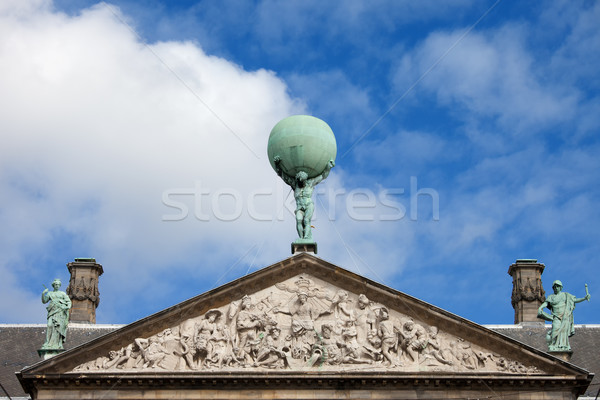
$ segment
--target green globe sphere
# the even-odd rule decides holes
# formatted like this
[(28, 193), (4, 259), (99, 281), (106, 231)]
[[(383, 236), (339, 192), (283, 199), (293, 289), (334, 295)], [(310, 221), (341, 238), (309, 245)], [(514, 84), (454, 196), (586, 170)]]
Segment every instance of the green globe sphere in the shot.
[(337, 149), (335, 137), (329, 125), (320, 119), (305, 115), (294, 115), (286, 118), (277, 123), (270, 133), (267, 149), (268, 156), (271, 166), (275, 169), (274, 157), (279, 156), (281, 160), (280, 166), (284, 173), (293, 177), (300, 171), (306, 172), (309, 178), (313, 178), (321, 174), (325, 169), (329, 160), (335, 160)]

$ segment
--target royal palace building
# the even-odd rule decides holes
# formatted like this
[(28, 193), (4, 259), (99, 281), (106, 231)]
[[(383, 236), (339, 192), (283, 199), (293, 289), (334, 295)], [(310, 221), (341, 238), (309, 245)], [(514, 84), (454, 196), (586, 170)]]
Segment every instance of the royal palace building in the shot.
[(575, 335), (570, 338), (571, 351), (548, 351), (546, 338), (549, 328), (536, 314), (546, 298), (541, 281), (544, 265), (534, 260), (518, 260), (507, 270), (513, 280), (512, 304), (515, 310), (515, 325), (483, 326), (323, 260), (311, 252), (298, 249), (291, 257), (128, 325), (95, 325), (95, 312), (99, 301), (98, 282), (104, 268), (93, 259), (77, 259), (67, 265), (72, 277), (67, 292), (72, 302), (65, 350), (55, 355), (38, 351), (46, 336), (46, 325), (0, 325), (0, 399), (245, 399), (266, 398), (289, 399), (556, 399), (597, 398), (600, 388), (594, 373), (600, 370), (600, 325), (575, 325)]

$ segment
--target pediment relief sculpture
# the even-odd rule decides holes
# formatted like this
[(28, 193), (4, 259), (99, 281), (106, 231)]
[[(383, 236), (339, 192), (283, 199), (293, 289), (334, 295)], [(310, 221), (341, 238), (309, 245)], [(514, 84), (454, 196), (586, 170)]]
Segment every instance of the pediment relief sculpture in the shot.
[(185, 320), (154, 335), (137, 338), (124, 347), (112, 349), (102, 356), (77, 366), (72, 372), (130, 371), (134, 372), (187, 371), (284, 370), (293, 371), (358, 371), (363, 370), (406, 371), (488, 372), (512, 374), (542, 374), (540, 370), (487, 350), (462, 338), (450, 334), (437, 327), (409, 317), (396, 309), (370, 301), (365, 294), (350, 293), (317, 278), (305, 274), (297, 276), (255, 293), (247, 294), (225, 306), (209, 310), (202, 315)]

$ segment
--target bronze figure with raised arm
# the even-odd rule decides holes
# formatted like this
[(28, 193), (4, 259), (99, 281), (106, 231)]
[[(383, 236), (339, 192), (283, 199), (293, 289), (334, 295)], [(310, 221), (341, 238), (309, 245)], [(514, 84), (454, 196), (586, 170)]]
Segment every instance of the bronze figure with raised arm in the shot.
[(279, 156), (275, 156), (274, 159), (276, 173), (294, 190), (294, 195), (296, 202), (296, 207), (295, 214), (296, 218), (298, 235), (301, 240), (312, 241), (312, 235), (311, 222), (314, 211), (314, 204), (312, 197), (315, 186), (329, 176), (330, 171), (335, 165), (334, 160), (329, 160), (325, 169), (321, 174), (309, 179), (307, 173), (303, 171), (298, 172), (294, 178), (284, 173), (280, 165), (282, 160)]
[(46, 340), (41, 348), (45, 350), (54, 349), (63, 349), (63, 345), (66, 339), (69, 314), (72, 303), (68, 295), (64, 292), (59, 290), (61, 286), (61, 280), (57, 278), (52, 282), (53, 291), (50, 291), (46, 288), (42, 293), (41, 299), (42, 303), (47, 304), (47, 323)]
[[(538, 317), (548, 321), (552, 322), (552, 328), (548, 333), (546, 338), (548, 345), (549, 351), (553, 352), (570, 351), (569, 337), (575, 335), (573, 311), (575, 304), (591, 298), (586, 285), (586, 295), (580, 299), (573, 295), (562, 291), (563, 286), (560, 280), (553, 281), (553, 288), (554, 294), (550, 295), (541, 305), (538, 310)], [(550, 314), (544, 311), (546, 307), (552, 312)]]

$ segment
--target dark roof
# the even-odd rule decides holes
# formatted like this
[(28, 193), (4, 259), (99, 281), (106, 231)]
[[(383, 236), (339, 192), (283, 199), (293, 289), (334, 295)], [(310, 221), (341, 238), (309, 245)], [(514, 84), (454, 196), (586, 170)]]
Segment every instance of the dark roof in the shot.
[[(600, 325), (575, 325), (575, 335), (570, 338), (570, 343), (573, 353), (570, 363), (575, 365), (595, 374), (594, 378), (586, 391), (585, 396), (590, 397), (596, 397), (600, 390)], [(547, 351), (546, 334), (549, 330), (549, 325), (542, 327), (511, 325), (497, 325), (488, 327), (492, 330), (543, 351)]]
[[(42, 360), (37, 352), (45, 340), (46, 330), (46, 325), (36, 324), (29, 325), (0, 325), (0, 385), (0, 397), (6, 397), (3, 387), (10, 397), (29, 397), (23, 390), (14, 373), (28, 366), (34, 365)], [(69, 324), (65, 349), (70, 349), (119, 328), (120, 325)]]

